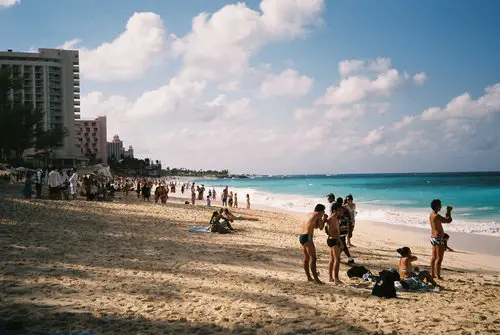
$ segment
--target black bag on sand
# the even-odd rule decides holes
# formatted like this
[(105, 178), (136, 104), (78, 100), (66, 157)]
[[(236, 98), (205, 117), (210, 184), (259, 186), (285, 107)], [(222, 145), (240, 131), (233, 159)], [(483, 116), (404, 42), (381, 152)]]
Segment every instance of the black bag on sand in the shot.
[(347, 274), (349, 278), (357, 277), (358, 278), (363, 278), (363, 275), (366, 273), (370, 272), (366, 267), (362, 266), (356, 266), (356, 265), (347, 270)]
[(384, 270), (379, 273), (379, 277), (372, 290), (372, 294), (379, 297), (392, 298), (396, 298), (396, 290), (394, 286), (394, 281), (400, 281), (400, 276), (398, 272), (392, 268), (388, 270)]

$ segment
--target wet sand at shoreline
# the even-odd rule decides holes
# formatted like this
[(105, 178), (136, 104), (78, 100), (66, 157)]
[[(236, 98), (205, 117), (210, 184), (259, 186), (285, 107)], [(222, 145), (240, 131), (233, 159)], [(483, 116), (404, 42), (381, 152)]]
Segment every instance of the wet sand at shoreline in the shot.
[[(302, 255), (297, 236), (299, 220), (295, 215), (258, 210), (234, 209), (235, 213), (254, 218), (259, 221), (236, 221), (234, 234), (189, 233), (187, 229), (194, 225), (206, 225), (214, 209), (169, 202), (165, 205), (137, 201), (131, 193), (129, 199), (112, 202), (25, 200), (18, 197), (19, 187), (0, 185), (1, 306), (0, 317), (11, 329), (13, 334), (30, 331), (64, 331), (91, 330), (99, 334), (224, 334), (229, 333), (262, 334), (440, 334), (492, 334), (500, 332), (500, 270), (499, 257), (464, 253), (446, 253), (444, 262), (445, 290), (441, 292), (423, 293), (401, 292), (398, 299), (381, 299), (370, 295), (372, 284), (359, 279), (351, 280), (346, 275), (347, 265), (341, 264), (341, 277), (346, 286), (316, 285), (306, 282), (302, 267)], [(414, 264), (427, 269), (431, 246), (415, 232), (358, 221), (353, 242), (357, 247), (351, 250), (356, 262), (365, 266), (375, 273), (382, 269), (397, 266), (398, 257), (394, 250), (404, 245), (409, 245), (420, 260)], [(322, 279), (326, 280), (328, 259), (325, 232), (317, 232), (315, 238), (319, 256), (318, 265)]]

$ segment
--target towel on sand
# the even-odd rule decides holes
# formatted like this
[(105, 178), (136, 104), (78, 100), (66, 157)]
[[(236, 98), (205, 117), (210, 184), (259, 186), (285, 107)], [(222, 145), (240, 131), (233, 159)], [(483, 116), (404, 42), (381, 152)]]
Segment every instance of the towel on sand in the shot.
[(199, 232), (206, 233), (210, 232), (209, 230), (209, 226), (193, 226), (187, 230), (190, 232)]

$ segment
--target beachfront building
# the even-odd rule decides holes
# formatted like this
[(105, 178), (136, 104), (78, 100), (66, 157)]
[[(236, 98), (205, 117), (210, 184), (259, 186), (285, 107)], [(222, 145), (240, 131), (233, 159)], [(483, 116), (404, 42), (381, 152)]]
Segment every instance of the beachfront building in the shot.
[(45, 129), (51, 129), (58, 125), (63, 126), (68, 130), (69, 134), (54, 151), (51, 159), (54, 164), (65, 166), (76, 165), (78, 161), (84, 161), (80, 149), (75, 141), (76, 137), (75, 120), (80, 118), (80, 97), (79, 56), (78, 51), (57, 49), (41, 49), (36, 52), (15, 52), (11, 50), (0, 52), (0, 67), (9, 69), (14, 77), (21, 80), (24, 88), (12, 98), (31, 105), (45, 113), (43, 122)]
[(124, 151), (124, 158), (134, 158), (134, 151), (132, 146), (130, 145), (128, 149)]
[(108, 156), (107, 133), (107, 121), (105, 116), (99, 116), (95, 119), (91, 119), (75, 120), (76, 146), (80, 148), (80, 153), (96, 163), (106, 163)]
[(124, 152), (123, 143), (120, 139), (118, 135), (114, 135), (112, 142), (108, 142), (107, 144), (108, 150), (108, 158), (118, 161), (123, 158)]

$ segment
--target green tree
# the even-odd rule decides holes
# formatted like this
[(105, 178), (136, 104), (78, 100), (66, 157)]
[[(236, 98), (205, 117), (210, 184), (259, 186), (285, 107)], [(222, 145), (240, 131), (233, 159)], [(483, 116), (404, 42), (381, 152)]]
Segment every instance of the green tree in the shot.
[(9, 68), (4, 68), (0, 70), (0, 160), (20, 162), (23, 153), (26, 149), (33, 148), (42, 150), (42, 155), (50, 151), (68, 135), (67, 130), (61, 127), (45, 131), (43, 125), (44, 112), (36, 109), (30, 104), (24, 103), (22, 97), (23, 82), (20, 76), (20, 74)]

